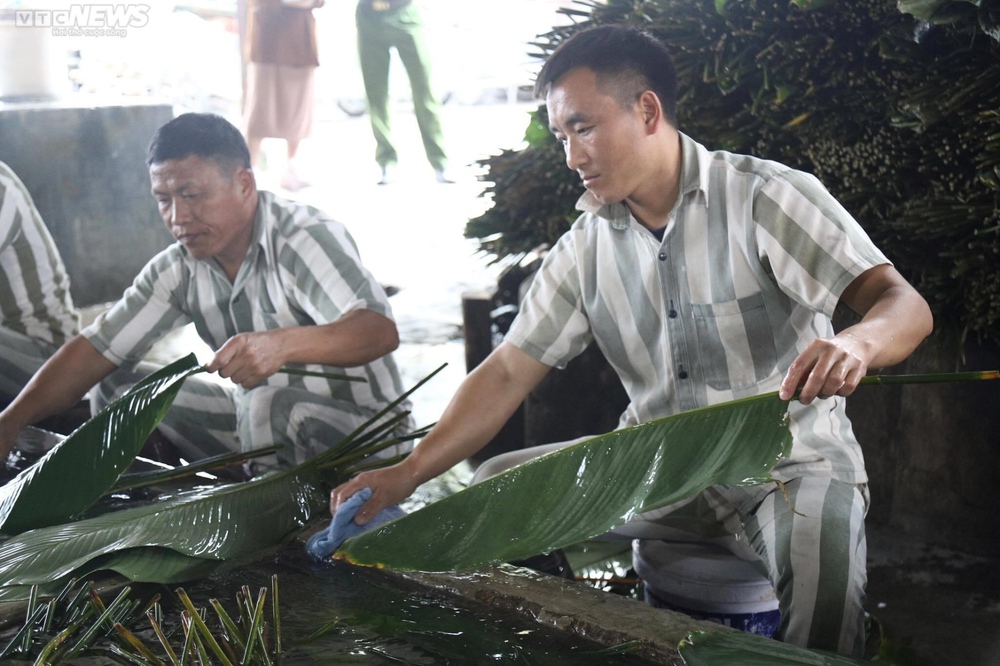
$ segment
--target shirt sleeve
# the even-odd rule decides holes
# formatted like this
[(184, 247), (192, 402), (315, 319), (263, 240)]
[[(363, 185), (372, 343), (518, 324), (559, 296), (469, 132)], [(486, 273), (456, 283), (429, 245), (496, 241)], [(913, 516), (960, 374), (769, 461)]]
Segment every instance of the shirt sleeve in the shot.
[(173, 246), (155, 256), (142, 270), (120, 300), (82, 331), (82, 335), (106, 358), (116, 364), (141, 360), (156, 342), (169, 332), (192, 321), (188, 313), (179, 305), (183, 300), (177, 297), (184, 285), (184, 266), (177, 247)]
[(5, 250), (14, 243), (19, 227), (15, 222), (27, 214), (28, 210), (26, 203), (25, 193), (19, 188), (19, 182), (8, 176), (8, 172), (5, 172), (0, 166), (0, 251)]
[(844, 289), (863, 272), (878, 265), (891, 263), (874, 244), (856, 220), (836, 200), (814, 176), (796, 170), (788, 170), (770, 179), (761, 187), (754, 200), (754, 238), (761, 261), (769, 267), (781, 290), (801, 305), (832, 316)]
[(56, 244), (24, 184), (13, 171), (0, 162), (0, 320), (4, 326), (51, 345), (58, 347), (79, 330), (79, 313), (74, 306), (69, 289), (70, 280)]
[(593, 339), (590, 323), (583, 306), (579, 267), (581, 263), (578, 253), (576, 233), (572, 229), (560, 239), (545, 258), (520, 305), (518, 314), (505, 337), (506, 341), (540, 362), (553, 367), (564, 368), (568, 362), (584, 351)]
[(331, 323), (352, 310), (367, 309), (392, 319), (391, 307), (384, 289), (363, 265), (355, 243), (344, 225), (327, 218), (308, 225), (281, 248), (278, 261), (280, 268), (285, 274), (284, 282), (292, 287), (290, 296), (305, 313), (317, 324)]

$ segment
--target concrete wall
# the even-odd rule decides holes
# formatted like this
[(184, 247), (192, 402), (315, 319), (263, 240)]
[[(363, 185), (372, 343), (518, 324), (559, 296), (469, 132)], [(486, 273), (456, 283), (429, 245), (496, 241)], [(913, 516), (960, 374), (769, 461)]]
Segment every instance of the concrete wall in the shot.
[(145, 159), (148, 144), (155, 130), (173, 117), (172, 107), (161, 104), (140, 104), (117, 106), (66, 107), (55, 104), (15, 105), (0, 107), (0, 159), (8, 164), (26, 184), (61, 253), (71, 279), (71, 292), (77, 307), (117, 300), (146, 261), (173, 240), (159, 217), (152, 197)]
[[(848, 412), (865, 455), (872, 499), (868, 522), (896, 527), (929, 543), (938, 543), (969, 552), (1000, 553), (1000, 535), (997, 531), (997, 516), (1000, 512), (1000, 493), (996, 493), (1000, 464), (1000, 381), (983, 382), (861, 387), (848, 399)], [(1000, 347), (967, 343), (963, 360), (956, 351), (939, 349), (935, 341), (929, 341), (903, 364), (891, 370), (895, 373), (947, 373), (959, 371), (1000, 369)]]

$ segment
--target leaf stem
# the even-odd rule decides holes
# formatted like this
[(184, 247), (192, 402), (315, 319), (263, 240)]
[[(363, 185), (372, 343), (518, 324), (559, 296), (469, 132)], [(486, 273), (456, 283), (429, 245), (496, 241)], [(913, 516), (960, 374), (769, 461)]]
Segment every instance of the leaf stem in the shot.
[(988, 371), (975, 371), (952, 373), (913, 374), (891, 375), (881, 375), (867, 376), (861, 379), (859, 385), (887, 385), (937, 383), (996, 380), (1000, 378), (1000, 370), (992, 370)]
[(281, 449), (281, 444), (251, 450), (229, 453), (202, 459), (183, 465), (161, 470), (156, 470), (123, 475), (109, 492), (119, 492), (175, 480), (196, 474), (200, 472), (230, 465), (273, 453)]
[(352, 376), (343, 374), (327, 373), (287, 367), (281, 367), (278, 372), (287, 374), (304, 376), (319, 377), (334, 380), (339, 380), (353, 382), (358, 382), (367, 383), (367, 379), (363, 377)]

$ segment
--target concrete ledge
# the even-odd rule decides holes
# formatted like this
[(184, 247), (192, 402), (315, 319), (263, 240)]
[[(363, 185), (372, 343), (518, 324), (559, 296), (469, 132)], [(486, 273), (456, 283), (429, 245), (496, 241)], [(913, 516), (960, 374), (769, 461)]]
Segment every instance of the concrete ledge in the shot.
[(735, 631), (718, 624), (693, 619), (683, 614), (650, 606), (642, 602), (598, 590), (587, 585), (509, 565), (499, 565), (464, 573), (389, 573), (437, 591), (463, 597), (490, 607), (519, 613), (549, 627), (571, 633), (608, 647), (638, 641), (635, 654), (657, 663), (684, 666), (676, 646), (691, 631)]
[[(441, 573), (378, 571), (381, 575), (398, 580), (403, 588), (421, 587), (445, 595), (457, 596), (500, 611), (519, 614), (552, 629), (570, 633), (607, 648), (635, 642), (634, 654), (655, 663), (676, 666), (685, 665), (677, 649), (678, 644), (691, 631), (735, 631), (718, 624), (693, 619), (683, 614), (650, 606), (642, 602), (598, 590), (585, 584), (504, 564), (462, 573)], [(0, 602), (0, 629), (23, 623), (27, 606), (27, 601)], [(113, 597), (130, 582), (120, 576), (108, 575), (95, 582), (95, 590), (104, 598)]]

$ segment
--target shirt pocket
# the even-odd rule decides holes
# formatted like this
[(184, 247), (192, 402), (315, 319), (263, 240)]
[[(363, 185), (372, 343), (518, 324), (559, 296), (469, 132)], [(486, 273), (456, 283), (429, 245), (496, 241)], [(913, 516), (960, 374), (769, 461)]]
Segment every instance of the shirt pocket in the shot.
[(264, 330), (274, 330), (280, 328), (292, 327), (312, 322), (303, 322), (301, 317), (297, 317), (295, 312), (286, 295), (282, 292), (281, 287), (276, 278), (267, 283), (262, 284), (257, 297), (258, 319)]
[(745, 389), (767, 378), (773, 373), (777, 360), (774, 337), (762, 294), (758, 293), (740, 299), (715, 303), (691, 305), (697, 340), (697, 362), (701, 367), (707, 386), (718, 391)]

